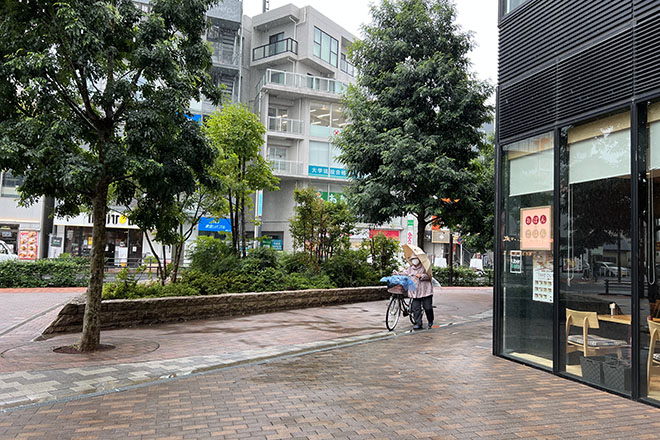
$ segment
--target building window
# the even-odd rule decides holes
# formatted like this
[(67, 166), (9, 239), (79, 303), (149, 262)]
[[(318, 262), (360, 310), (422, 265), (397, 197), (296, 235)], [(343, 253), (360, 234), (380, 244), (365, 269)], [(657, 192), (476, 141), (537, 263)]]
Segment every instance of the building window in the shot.
[(548, 368), (552, 368), (553, 338), (553, 290), (552, 209), (554, 189), (554, 141), (552, 132), (504, 146), (502, 150), (502, 204), (501, 247), (503, 259), (501, 296), (503, 311), (502, 345), (504, 354)]
[(342, 53), (341, 55), (340, 70), (344, 72), (353, 77), (355, 76), (355, 67), (349, 62), (348, 62), (346, 54)]
[(0, 188), (0, 195), (7, 197), (18, 197), (18, 192), (17, 188), (23, 184), (23, 177), (19, 176), (14, 176), (10, 171), (6, 171), (1, 174), (2, 180), (2, 184)]
[(309, 168), (308, 172), (310, 176), (328, 177), (342, 179), (346, 179), (347, 175), (346, 171), (342, 163), (337, 159), (341, 152), (339, 148), (326, 142), (309, 141)]
[(527, 0), (504, 0), (504, 13), (505, 15), (517, 8)]
[(335, 67), (337, 67), (338, 59), (338, 41), (326, 33), (315, 27), (314, 30), (314, 55), (320, 58)]
[(310, 136), (327, 138), (333, 136), (335, 131), (341, 130), (347, 123), (342, 106), (338, 104), (321, 103), (313, 102), (310, 105)]

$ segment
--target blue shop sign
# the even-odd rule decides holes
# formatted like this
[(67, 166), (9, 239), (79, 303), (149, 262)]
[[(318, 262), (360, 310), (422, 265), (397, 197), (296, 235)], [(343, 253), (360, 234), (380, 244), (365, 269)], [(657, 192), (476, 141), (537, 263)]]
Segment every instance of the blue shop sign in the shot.
[(199, 232), (200, 231), (230, 232), (232, 231), (231, 227), (231, 223), (229, 219), (216, 219), (212, 217), (201, 217), (198, 227)]
[(186, 114), (185, 116), (189, 119), (197, 122), (201, 125), (203, 121), (202, 115), (200, 114)]
[(282, 239), (273, 239), (271, 243), (271, 247), (275, 250), (278, 251), (282, 251), (283, 249), (283, 243)]
[(308, 174), (311, 176), (319, 176), (328, 177), (329, 175), (329, 168), (327, 167), (322, 166), (310, 165), (308, 168)]

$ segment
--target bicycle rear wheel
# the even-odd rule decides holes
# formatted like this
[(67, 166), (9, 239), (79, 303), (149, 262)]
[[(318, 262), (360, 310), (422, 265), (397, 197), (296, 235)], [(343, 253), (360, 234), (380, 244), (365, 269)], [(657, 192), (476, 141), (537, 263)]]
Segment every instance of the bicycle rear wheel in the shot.
[(410, 298), (406, 298), (408, 299), (403, 299), (402, 301), (411, 323), (414, 325), (416, 324), (414, 316), (412, 309), (412, 299)]
[(394, 329), (398, 323), (400, 315), (401, 309), (399, 300), (393, 297), (392, 297), (388, 305), (386, 313), (386, 318), (385, 320), (387, 329), (390, 331), (394, 330)]

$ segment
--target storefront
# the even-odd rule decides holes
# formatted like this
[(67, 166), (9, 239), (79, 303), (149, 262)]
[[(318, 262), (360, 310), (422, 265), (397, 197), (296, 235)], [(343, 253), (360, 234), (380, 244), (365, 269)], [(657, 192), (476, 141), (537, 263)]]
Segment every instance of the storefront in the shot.
[[(136, 267), (142, 264), (143, 251), (143, 233), (124, 216), (118, 212), (112, 212), (107, 215), (106, 225), (105, 264), (109, 267)], [(51, 250), (50, 254), (53, 258), (63, 252), (76, 256), (90, 256), (93, 242), (92, 235), (92, 222), (91, 215), (84, 214), (75, 217), (67, 218), (55, 218), (55, 233), (51, 238), (50, 242)]]
[[(527, 1), (501, 21), (500, 84), (498, 88), (498, 115), (496, 237), (496, 263), (493, 354), (544, 369), (561, 376), (660, 406), (660, 67), (651, 60), (659, 54), (660, 1), (618, 3), (609, 16), (593, 17), (593, 8), (570, 7), (558, 12), (549, 2)], [(575, 32), (572, 41), (537, 37), (546, 30), (562, 28), (569, 22), (578, 30), (592, 23), (603, 33)], [(532, 16), (547, 18), (533, 34), (518, 31), (518, 24)], [(617, 53), (615, 64), (603, 53)], [(569, 51), (567, 45), (581, 45), (579, 50)]]

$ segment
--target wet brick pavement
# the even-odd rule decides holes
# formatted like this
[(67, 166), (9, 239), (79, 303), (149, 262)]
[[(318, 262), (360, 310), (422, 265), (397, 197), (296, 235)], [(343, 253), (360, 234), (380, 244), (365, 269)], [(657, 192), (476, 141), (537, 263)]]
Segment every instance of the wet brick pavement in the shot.
[(47, 404), (0, 413), (0, 439), (184, 439), (446, 439), (656, 439), (660, 430), (660, 410), (492, 356), (490, 347), (491, 320), (482, 320), (454, 326), (407, 334), (387, 339), (258, 364), (250, 364), (101, 396)]
[[(22, 313), (27, 316), (32, 312), (37, 316), (0, 337), (0, 409), (99, 392), (103, 392), (174, 376), (181, 377), (199, 370), (306, 351), (387, 336), (383, 323), (386, 301), (381, 301), (297, 310), (220, 320), (209, 320), (107, 331), (102, 332), (102, 342), (116, 345), (117, 349), (85, 355), (61, 354), (53, 353), (53, 348), (75, 343), (79, 335), (63, 335), (43, 341), (32, 340), (54, 317), (56, 310), (41, 316), (44, 306), (58, 300), (56, 294), (46, 298), (42, 292), (36, 302), (32, 296), (26, 295)], [(443, 289), (435, 295), (436, 324), (442, 325), (487, 317), (491, 306), (491, 294), (489, 289)], [(16, 303), (19, 297), (12, 293), (0, 292), (0, 301), (9, 298)], [(403, 319), (396, 330), (405, 332), (411, 328), (409, 321)], [(0, 315), (10, 313), (3, 310)]]

